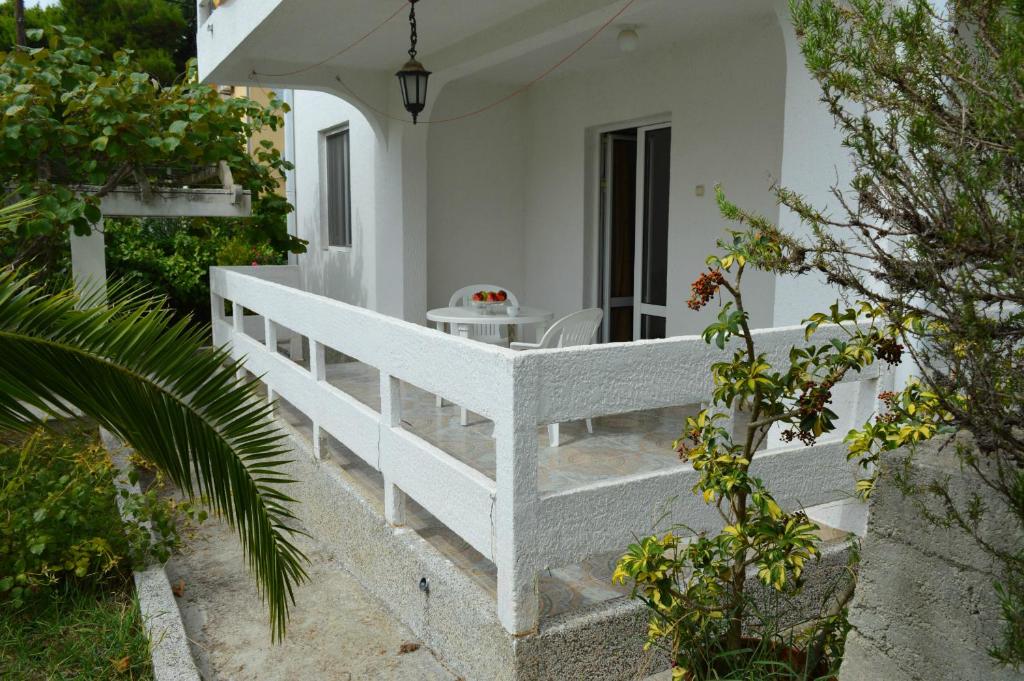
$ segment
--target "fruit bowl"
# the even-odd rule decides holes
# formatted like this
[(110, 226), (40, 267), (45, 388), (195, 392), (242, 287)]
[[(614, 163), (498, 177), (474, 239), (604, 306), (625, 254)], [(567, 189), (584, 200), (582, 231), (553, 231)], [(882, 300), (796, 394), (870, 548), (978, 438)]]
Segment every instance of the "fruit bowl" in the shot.
[(472, 301), (473, 308), (483, 314), (501, 314), (505, 309), (508, 301), (496, 302)]
[(470, 301), (473, 308), (484, 314), (500, 314), (504, 312), (508, 304), (508, 296), (506, 291), (479, 291), (472, 294)]

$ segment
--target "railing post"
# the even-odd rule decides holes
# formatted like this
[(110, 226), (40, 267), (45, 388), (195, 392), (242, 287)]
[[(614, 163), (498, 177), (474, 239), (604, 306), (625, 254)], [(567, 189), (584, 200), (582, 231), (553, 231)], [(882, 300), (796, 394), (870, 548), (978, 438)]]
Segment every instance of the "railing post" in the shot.
[[(398, 428), (401, 423), (401, 383), (399, 379), (382, 372), (380, 374), (381, 428)], [(403, 526), (406, 522), (406, 495), (384, 474), (385, 517), (388, 523), (393, 526)], [(378, 460), (378, 469), (383, 471), (386, 467)]]
[[(325, 345), (311, 337), (309, 338), (310, 352), (309, 368), (313, 380), (318, 382), (326, 380)], [(325, 436), (319, 422), (314, 419), (312, 423), (312, 434), (313, 456), (315, 460), (322, 460)]]
[(222, 328), (220, 322), (225, 322), (225, 305), (224, 298), (211, 290), (210, 298), (211, 310), (211, 322), (212, 342), (214, 347), (220, 347), (224, 345), (227, 339), (223, 337)]
[(863, 424), (873, 417), (877, 410), (879, 400), (878, 395), (880, 391), (879, 386), (881, 377), (867, 379), (857, 383), (857, 393), (853, 403), (851, 428), (861, 428)]
[[(276, 325), (268, 316), (264, 316), (264, 328), (265, 344), (267, 349), (272, 355), (276, 355), (278, 351), (277, 345), (278, 343), (278, 330)], [(275, 399), (275, 393), (269, 381), (267, 387), (267, 396), (268, 402), (273, 403)]]
[[(236, 301), (232, 301), (232, 310), (233, 336), (244, 334), (244, 323), (243, 306)], [(246, 380), (246, 371), (240, 366), (236, 373), (236, 379), (241, 382)]]
[(514, 360), (511, 386), (503, 400), (504, 412), (495, 417), (496, 457), (495, 545), (494, 550), (497, 572), (497, 614), (504, 628), (513, 635), (534, 632), (538, 624), (538, 597), (536, 551), (539, 503), (538, 485), (537, 382), (531, 367), (518, 359)]

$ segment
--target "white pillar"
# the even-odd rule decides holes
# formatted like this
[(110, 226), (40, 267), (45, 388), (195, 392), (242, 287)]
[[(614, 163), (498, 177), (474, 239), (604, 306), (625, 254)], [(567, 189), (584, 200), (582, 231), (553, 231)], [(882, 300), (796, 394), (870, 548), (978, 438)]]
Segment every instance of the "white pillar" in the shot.
[[(787, 0), (775, 0), (775, 9), (785, 43), (786, 63), (786, 79), (783, 154), (780, 184), (805, 197), (812, 205), (827, 212), (841, 210), (831, 193), (832, 185), (847, 187), (852, 176), (852, 170), (847, 150), (841, 146), (841, 136), (835, 129), (832, 117), (821, 98), (820, 86), (807, 69), (791, 19)], [(814, 273), (798, 277), (780, 276), (776, 278), (773, 324), (777, 326), (798, 324), (813, 312), (826, 310), (838, 298), (838, 290), (826, 284), (823, 277)], [(780, 206), (779, 222), (784, 231), (803, 238), (810, 232), (792, 212)]]
[(495, 559), (497, 570), (497, 614), (504, 628), (514, 636), (536, 631), (538, 620), (538, 566), (535, 562), (537, 534), (537, 515), (539, 503), (538, 482), (538, 448), (535, 382), (519, 380), (509, 398), (515, 400), (509, 413), (495, 419), (496, 454)]
[(75, 288), (81, 294), (89, 294), (99, 302), (106, 302), (107, 294), (104, 235), (103, 230), (103, 219), (101, 218), (93, 227), (89, 235), (85, 236), (77, 236), (72, 228), (70, 238), (72, 272)]

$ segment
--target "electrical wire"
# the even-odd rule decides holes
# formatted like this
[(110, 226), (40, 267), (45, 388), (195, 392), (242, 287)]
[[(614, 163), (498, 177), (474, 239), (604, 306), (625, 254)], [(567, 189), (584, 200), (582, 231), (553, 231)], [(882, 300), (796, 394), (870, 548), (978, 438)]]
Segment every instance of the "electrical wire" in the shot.
[(364, 41), (382, 28), (402, 12), (411, 2), (406, 0), (390, 15), (369, 31), (365, 33), (352, 43), (322, 60), (310, 65), (291, 71), (275, 73), (266, 73), (253, 70), (251, 76), (274, 77), (282, 77), (296, 75), (318, 67), (344, 54)]

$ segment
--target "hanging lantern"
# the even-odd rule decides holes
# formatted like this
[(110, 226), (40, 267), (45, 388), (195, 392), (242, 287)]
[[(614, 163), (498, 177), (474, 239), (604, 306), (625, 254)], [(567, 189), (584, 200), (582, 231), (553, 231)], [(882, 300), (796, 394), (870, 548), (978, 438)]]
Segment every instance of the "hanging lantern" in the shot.
[(410, 38), (409, 61), (396, 74), (399, 80), (404, 107), (412, 116), (414, 125), (417, 121), (417, 117), (425, 108), (427, 92), (427, 85), (430, 74), (416, 58), (417, 30), (415, 11), (415, 4), (417, 0), (410, 0), (410, 13), (409, 17), (411, 33)]

